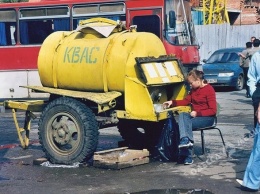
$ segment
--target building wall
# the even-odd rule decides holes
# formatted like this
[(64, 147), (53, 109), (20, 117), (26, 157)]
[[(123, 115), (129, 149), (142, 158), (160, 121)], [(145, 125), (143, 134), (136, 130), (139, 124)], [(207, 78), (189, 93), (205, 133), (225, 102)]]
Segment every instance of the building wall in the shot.
[(246, 42), (250, 41), (250, 38), (253, 36), (260, 39), (260, 25), (237, 25), (237, 26), (226, 24), (220, 24), (222, 25), (215, 24), (211, 24), (209, 25), (195, 25), (195, 31), (198, 42), (200, 46), (200, 50), (199, 50), (201, 61), (204, 59), (208, 59), (211, 54), (216, 50), (221, 48), (236, 47), (245, 47)]
[[(226, 0), (227, 4), (227, 10), (231, 11), (228, 13), (231, 14), (233, 20), (233, 16), (235, 16), (235, 18), (232, 24), (235, 25), (247, 25), (260, 24), (260, 0)], [(203, 5), (203, 0), (190, 0), (191, 3), (194, 8), (199, 7), (201, 8)]]
[(245, 25), (256, 24), (258, 23), (258, 19), (260, 15), (258, 13), (258, 4), (257, 2), (252, 0), (252, 2), (249, 0), (250, 1), (240, 0), (241, 1), (235, 0), (228, 0), (227, 3), (227, 8), (230, 9), (235, 9), (240, 10), (241, 13), (239, 15), (237, 19), (234, 23), (234, 25)]

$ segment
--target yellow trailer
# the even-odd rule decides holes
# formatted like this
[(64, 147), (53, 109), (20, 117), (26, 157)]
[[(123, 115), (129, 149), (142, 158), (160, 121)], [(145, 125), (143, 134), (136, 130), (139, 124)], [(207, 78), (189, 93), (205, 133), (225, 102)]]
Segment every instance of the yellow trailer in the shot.
[[(120, 133), (127, 143), (136, 148), (152, 148), (159, 136), (169, 110), (176, 112), (188, 111), (190, 107), (178, 107), (165, 110), (161, 108), (162, 103), (170, 99), (183, 99), (187, 92), (185, 85), (185, 72), (180, 61), (173, 56), (166, 56), (166, 52), (160, 39), (154, 34), (125, 29), (123, 25), (114, 21), (102, 18), (83, 20), (75, 31), (67, 32), (55, 32), (45, 39), (40, 50), (38, 60), (38, 68), (42, 86), (29, 86), (29, 88), (37, 92), (44, 92), (49, 93), (50, 97), (46, 103), (34, 105), (43, 109), (39, 121), (39, 139), (47, 158), (53, 163), (69, 164), (90, 159), (96, 149), (98, 142), (98, 130), (101, 126), (99, 121), (100, 117), (110, 118), (108, 122), (118, 127)], [(35, 107), (31, 103), (24, 110), (34, 112), (28, 107)]]

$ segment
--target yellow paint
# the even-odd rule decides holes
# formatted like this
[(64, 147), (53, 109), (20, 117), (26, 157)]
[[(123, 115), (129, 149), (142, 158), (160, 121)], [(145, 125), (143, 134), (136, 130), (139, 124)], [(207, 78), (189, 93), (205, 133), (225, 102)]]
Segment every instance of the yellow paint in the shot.
[(100, 38), (101, 35), (91, 29), (86, 29), (89, 33), (93, 32), (90, 39), (85, 29), (80, 31), (72, 33), (70, 32), (54, 32), (45, 40), (41, 47), (38, 59), (38, 68), (41, 81), (43, 86), (84, 91), (100, 91), (100, 92), (115, 91), (124, 92), (124, 80), (126, 75), (133, 77), (138, 77), (138, 73), (135, 69), (135, 57), (143, 57), (152, 56), (156, 57), (166, 54), (164, 47), (160, 39), (153, 34), (149, 33), (139, 33), (124, 31), (117, 33), (113, 33), (107, 38)]
[(203, 10), (204, 24), (215, 24), (230, 23), (226, 5), (227, 5), (227, 0), (203, 0)]
[[(115, 102), (121, 106), (120, 110), (115, 109), (118, 118), (122, 118), (152, 121), (158, 121), (167, 118), (167, 110), (159, 113), (155, 111), (154, 104), (160, 104), (170, 99), (183, 99), (187, 93), (184, 84), (184, 74), (182, 71), (180, 62), (172, 56), (166, 56), (166, 51), (160, 39), (152, 33), (129, 31), (125, 30), (122, 26), (113, 21), (106, 19), (100, 18), (82, 21), (79, 28), (72, 32), (55, 32), (45, 39), (39, 54), (38, 63), (39, 74), (43, 87), (30, 86), (31, 89), (58, 95), (71, 97), (93, 101), (97, 103), (98, 113), (103, 112), (116, 107)], [(103, 33), (99, 33), (100, 28), (104, 28)], [(152, 73), (156, 71), (156, 76)]]

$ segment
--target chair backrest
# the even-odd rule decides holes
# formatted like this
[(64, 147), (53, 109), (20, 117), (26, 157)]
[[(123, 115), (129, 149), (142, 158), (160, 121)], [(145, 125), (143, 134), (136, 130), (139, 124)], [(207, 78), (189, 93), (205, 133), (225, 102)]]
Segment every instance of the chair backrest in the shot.
[(212, 126), (212, 127), (216, 127), (217, 125), (217, 116), (215, 116), (213, 125)]
[(220, 113), (220, 111), (221, 107), (219, 103), (217, 101), (217, 111), (216, 118)]

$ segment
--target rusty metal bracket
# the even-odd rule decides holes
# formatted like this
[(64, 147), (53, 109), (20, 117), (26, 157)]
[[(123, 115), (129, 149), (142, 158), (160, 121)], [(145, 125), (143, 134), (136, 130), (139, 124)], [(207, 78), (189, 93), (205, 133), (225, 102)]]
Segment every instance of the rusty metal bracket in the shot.
[[(42, 111), (44, 105), (44, 101), (42, 100), (36, 100), (32, 101), (6, 101), (4, 102), (4, 106), (7, 108), (11, 108), (14, 121), (20, 143), (23, 149), (24, 149), (28, 148), (29, 144), (30, 128), (31, 124), (31, 120), (32, 120), (38, 117), (31, 111), (33, 111), (37, 112)], [(25, 112), (24, 126), (22, 129), (19, 125), (17, 118), (17, 110), (24, 110)]]
[(17, 131), (18, 136), (22, 147), (24, 149), (28, 148), (29, 144), (30, 127), (31, 121), (31, 120), (36, 118), (36, 117), (32, 112), (27, 110), (25, 113), (24, 128), (19, 127), (19, 122), (18, 124), (16, 113), (16, 109), (12, 109), (12, 112), (14, 121)]

